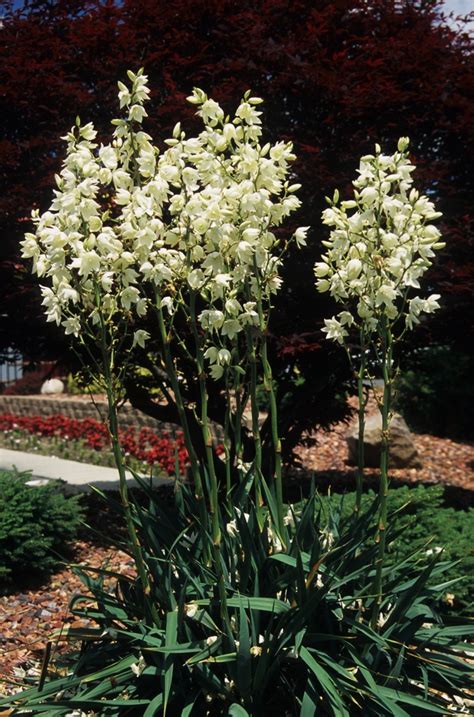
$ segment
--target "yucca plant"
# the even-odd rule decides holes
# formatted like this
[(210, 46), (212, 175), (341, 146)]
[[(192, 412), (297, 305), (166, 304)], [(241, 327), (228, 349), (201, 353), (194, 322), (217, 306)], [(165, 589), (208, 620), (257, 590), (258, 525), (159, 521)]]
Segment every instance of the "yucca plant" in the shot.
[[(285, 240), (277, 226), (300, 204), (288, 180), (291, 144), (261, 144), (260, 100), (246, 93), (232, 120), (199, 89), (190, 97), (205, 125), (198, 137), (187, 139), (178, 123), (161, 156), (140, 127), (148, 92), (145, 75), (129, 73), (131, 88), (120, 83), (120, 103), (127, 116), (117, 121), (112, 144), (97, 147), (93, 126), (78, 123), (68, 136), (68, 154), (51, 210), (36, 218), (37, 230), (24, 241), (24, 255), (33, 258), (35, 271), (51, 280), (43, 290), (47, 315), (82, 341), (107, 388), (111, 440), (120, 479), (120, 499), (116, 507), (126, 526), (128, 539), (125, 545), (136, 565), (136, 578), (125, 577), (100, 569), (81, 571), (88, 593), (73, 600), (72, 609), (96, 625), (69, 635), (81, 641), (81, 649), (62, 666), (45, 664), (39, 685), (14, 697), (14, 712), (32, 714), (165, 715), (312, 716), (445, 714), (447, 709), (460, 712), (468, 692), (467, 637), (473, 633), (469, 626), (442, 624), (435, 609), (438, 595), (444, 592), (443, 563), (418, 553), (387, 569), (384, 560), (384, 542), (397, 539), (393, 521), (386, 520), (388, 392), (383, 400), (384, 446), (380, 496), (363, 512), (358, 490), (357, 509), (345, 522), (338, 512), (323, 512), (315, 493), (297, 509), (284, 506), (277, 405), (267, 345), (271, 297), (280, 288), (279, 268), (289, 241), (304, 245), (307, 227), (301, 227)], [(156, 373), (158, 382), (166, 372), (165, 396), (171, 392), (184, 432), (190, 464), (189, 485), (177, 483), (174, 508), (164, 508), (139, 475), (135, 479), (149, 497), (148, 508), (130, 494), (125, 478), (125, 462), (118, 439), (117, 407), (134, 350), (146, 350), (149, 333), (138, 325), (145, 314), (161, 342)], [(223, 460), (217, 457), (208, 412), (208, 380), (221, 381), (226, 405)], [(262, 377), (270, 413), (273, 457), (267, 470), (263, 461), (257, 389)], [(184, 405), (176, 353), (182, 352), (196, 365), (197, 393), (195, 405)], [(387, 351), (387, 289), (381, 318), (386, 389), (390, 390), (391, 358)], [(199, 424), (207, 461), (198, 461), (188, 420), (191, 410)], [(253, 450), (243, 444), (241, 427), (246, 407), (251, 415)], [(348, 312), (327, 327), (336, 338), (344, 333)], [(434, 307), (410, 304), (410, 319)], [(356, 279), (363, 269), (349, 260)]]

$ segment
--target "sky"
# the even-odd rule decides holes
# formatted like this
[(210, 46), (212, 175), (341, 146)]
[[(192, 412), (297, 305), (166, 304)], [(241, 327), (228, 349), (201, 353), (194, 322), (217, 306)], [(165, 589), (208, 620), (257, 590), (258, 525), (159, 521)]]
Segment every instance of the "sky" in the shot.
[(448, 11), (452, 10), (457, 13), (462, 14), (466, 14), (474, 10), (474, 0), (446, 0), (445, 5)]
[[(444, 5), (446, 13), (453, 12), (456, 14), (464, 15), (474, 11), (474, 0), (446, 0)], [(474, 18), (469, 24), (469, 29), (474, 30)]]

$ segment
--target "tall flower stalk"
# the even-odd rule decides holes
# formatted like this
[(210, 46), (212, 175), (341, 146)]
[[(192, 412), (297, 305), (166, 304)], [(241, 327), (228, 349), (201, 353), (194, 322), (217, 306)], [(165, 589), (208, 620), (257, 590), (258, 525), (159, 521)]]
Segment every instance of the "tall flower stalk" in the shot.
[(376, 536), (378, 551), (374, 583), (375, 596), (371, 625), (377, 626), (383, 593), (382, 574), (386, 543), (387, 501), (389, 481), (390, 414), (394, 373), (394, 349), (405, 333), (419, 323), (422, 313), (433, 313), (439, 307), (437, 294), (423, 298), (415, 293), (420, 288), (420, 279), (431, 265), (436, 250), (443, 247), (439, 231), (431, 222), (440, 216), (432, 202), (413, 187), (412, 173), (415, 169), (408, 156), (409, 139), (401, 137), (394, 155), (385, 155), (377, 144), (375, 154), (362, 157), (354, 187), (354, 198), (340, 203), (338, 190), (323, 213), (323, 223), (332, 227), (329, 239), (323, 242), (327, 250), (315, 267), (316, 285), (319, 292), (327, 292), (345, 308), (335, 316), (325, 320), (323, 331), (329, 339), (345, 345), (352, 333), (359, 337), (360, 364), (358, 369), (359, 433), (356, 512), (360, 510), (363, 473), (363, 446), (365, 411), (364, 386), (369, 351), (383, 381), (383, 397), (379, 404), (382, 422), (381, 437), (378, 530)]
[(379, 509), (377, 540), (379, 544), (378, 559), (376, 565), (376, 571), (374, 585), (376, 598), (372, 614), (372, 625), (376, 627), (379, 616), (383, 590), (382, 579), (383, 562), (386, 545), (387, 513), (387, 501), (389, 489), (389, 476), (388, 472), (389, 466), (390, 430), (390, 411), (392, 395), (393, 369), (392, 340), (392, 332), (385, 317), (383, 317), (381, 328), (381, 368), (383, 383), (383, 394), (380, 409), (381, 415), (380, 458)]
[(282, 474), (281, 443), (278, 426), (278, 415), (276, 395), (271, 366), (268, 356), (268, 340), (267, 336), (268, 328), (268, 323), (266, 320), (260, 297), (257, 303), (261, 335), (262, 337), (261, 341), (262, 345), (261, 350), (264, 387), (268, 400), (270, 414), (273, 455), (272, 476), (275, 487), (275, 493), (277, 509), (277, 524), (279, 535), (282, 540), (284, 532), (283, 497)]
[(361, 508), (365, 462), (364, 440), (365, 430), (365, 412), (367, 401), (365, 395), (367, 375), (367, 348), (365, 344), (365, 338), (363, 330), (359, 331), (360, 349), (360, 361), (359, 366), (356, 372), (358, 393), (358, 420), (359, 424), (357, 450), (356, 498), (355, 503), (355, 512), (359, 515)]
[[(114, 130), (111, 143), (98, 145), (93, 124), (82, 125), (79, 120), (67, 136), (67, 155), (58, 177), (54, 201), (48, 211), (33, 216), (37, 231), (25, 235), (22, 256), (33, 259), (33, 271), (46, 281), (42, 290), (47, 319), (61, 325), (70, 336), (88, 338), (99, 345), (109, 404), (109, 424), (120, 481), (120, 490), (138, 571), (147, 595), (151, 590), (128, 498), (124, 460), (118, 441), (115, 361), (117, 341), (133, 362), (133, 350), (149, 351), (151, 325), (157, 327), (156, 345), (160, 346), (160, 364), (166, 369), (167, 397), (174, 402), (184, 433), (198, 514), (191, 517), (201, 537), (204, 563), (215, 571), (224, 633), (231, 634), (220, 548), (223, 524), (219, 495), (226, 491), (228, 522), (234, 518), (232, 504), (233, 481), (247, 481), (251, 470), (259, 528), (281, 538), (284, 534), (280, 444), (276, 401), (267, 345), (270, 304), (282, 281), (279, 275), (282, 251), (292, 241), (304, 245), (307, 228), (299, 228), (291, 237), (281, 238), (274, 230), (301, 205), (296, 195), (299, 185), (287, 181), (293, 156), (291, 143), (261, 144), (261, 100), (246, 93), (232, 118), (199, 88), (187, 99), (195, 106), (204, 126), (199, 135), (188, 138), (178, 122), (162, 153), (143, 129), (149, 90), (145, 74), (128, 72), (129, 84), (119, 83), (119, 100), (124, 116), (113, 121)], [(277, 508), (272, 517), (265, 503), (262, 448), (256, 390), (262, 378), (269, 397), (274, 458), (270, 484)], [(208, 381), (222, 382), (228, 403), (225, 421), (225, 485), (221, 485), (208, 406)], [(198, 388), (196, 405), (187, 405), (182, 394), (177, 347), (195, 366)], [(253, 456), (245, 455), (241, 422), (248, 402), (252, 413)], [(192, 411), (200, 428), (206, 461), (199, 460), (189, 421)]]
[(202, 345), (202, 340), (199, 334), (196, 311), (196, 299), (195, 292), (191, 290), (189, 304), (191, 324), (195, 343), (196, 369), (199, 387), (201, 412), (200, 415), (200, 422), (206, 454), (206, 468), (209, 474), (210, 488), (210, 503), (212, 527), (212, 540), (214, 546), (219, 546), (221, 537), (218, 508), (218, 481), (214, 461), (213, 440), (208, 413), (208, 395), (206, 378), (204, 353)]
[[(133, 520), (129, 498), (124, 457), (122, 448), (119, 441), (119, 432), (117, 410), (118, 398), (116, 392), (116, 375), (114, 363), (114, 353), (107, 338), (107, 325), (101, 312), (99, 310), (100, 340), (100, 346), (107, 399), (108, 411), (108, 425), (115, 462), (119, 476), (119, 490), (128, 532), (137, 571), (145, 597), (151, 596), (151, 586), (148, 570), (142, 552), (138, 535)], [(150, 617), (158, 624), (156, 612), (152, 601), (145, 600), (145, 606), (150, 608)]]

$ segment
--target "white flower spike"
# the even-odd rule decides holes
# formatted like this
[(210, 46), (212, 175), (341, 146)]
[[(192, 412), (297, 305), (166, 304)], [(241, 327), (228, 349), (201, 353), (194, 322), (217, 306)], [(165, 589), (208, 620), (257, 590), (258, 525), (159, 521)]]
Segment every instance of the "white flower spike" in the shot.
[[(115, 128), (110, 144), (97, 146), (94, 126), (77, 124), (67, 135), (67, 156), (57, 180), (57, 190), (49, 211), (33, 217), (37, 232), (28, 234), (22, 244), (24, 258), (32, 258), (34, 272), (50, 281), (43, 289), (43, 300), (48, 320), (62, 325), (67, 333), (79, 334), (81, 320), (93, 327), (99, 320), (99, 313), (106, 307), (108, 322), (134, 322), (147, 314), (151, 295), (157, 294), (157, 305), (171, 316), (176, 312), (178, 292), (196, 292), (204, 305), (198, 318), (206, 347), (217, 346), (217, 353), (206, 354), (212, 376), (218, 380), (231, 361), (227, 346), (249, 326), (258, 326), (257, 302), (268, 300), (281, 287), (280, 255), (285, 245), (273, 230), (301, 204), (295, 194), (300, 185), (288, 183), (289, 168), (294, 158), (291, 142), (261, 145), (261, 112), (256, 109), (262, 100), (247, 93), (232, 118), (226, 117), (220, 105), (197, 87), (189, 98), (203, 122), (202, 132), (188, 139), (178, 122), (165, 152), (161, 154), (141, 127), (149, 94), (147, 77), (141, 71), (128, 73), (129, 83), (119, 83), (119, 103), (125, 116), (112, 122)], [(298, 246), (305, 246), (308, 227), (297, 228), (290, 240)], [(147, 331), (134, 330), (133, 345), (143, 348), (148, 337)]]
[(419, 323), (421, 314), (433, 312), (439, 308), (439, 295), (434, 294), (426, 299), (409, 296), (412, 290), (420, 287), (419, 280), (431, 265), (436, 250), (445, 246), (440, 240), (440, 232), (431, 222), (442, 214), (435, 211), (432, 201), (413, 188), (412, 173), (415, 169), (408, 157), (409, 138), (401, 137), (398, 143), (398, 150), (391, 156), (381, 154), (381, 149), (377, 144), (375, 154), (362, 157), (354, 187), (354, 200), (340, 202), (337, 191), (330, 207), (323, 212), (323, 223), (332, 227), (329, 239), (323, 243), (328, 250), (315, 265), (316, 286), (320, 292), (329, 292), (346, 309), (331, 319), (325, 320), (323, 331), (328, 339), (343, 343), (347, 334), (346, 326), (360, 327), (368, 337), (375, 332), (383, 318), (391, 323), (402, 320), (407, 330)]

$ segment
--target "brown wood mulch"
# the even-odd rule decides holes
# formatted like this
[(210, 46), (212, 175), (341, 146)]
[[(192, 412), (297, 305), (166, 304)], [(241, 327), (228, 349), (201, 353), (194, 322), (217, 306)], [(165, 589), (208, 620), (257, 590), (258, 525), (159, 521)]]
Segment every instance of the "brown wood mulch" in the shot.
[[(452, 490), (458, 489), (460, 497), (464, 494), (467, 502), (469, 493), (474, 491), (474, 444), (458, 442), (425, 434), (417, 434), (413, 436), (422, 468), (390, 469), (392, 484), (404, 483), (443, 484)], [(347, 430), (347, 424), (339, 424), (329, 432), (318, 432), (314, 434), (316, 444), (308, 448), (298, 448), (297, 452), (305, 468), (305, 472), (313, 473), (318, 485), (318, 478), (326, 478), (332, 485), (337, 484), (339, 490), (342, 484), (346, 489), (352, 489), (355, 478), (355, 469), (347, 464), (347, 449), (345, 437)], [(367, 481), (370, 487), (376, 486), (378, 469), (366, 469)], [(468, 507), (460, 504), (456, 507)]]
[[(62, 631), (63, 638), (68, 627), (78, 627), (83, 625), (68, 612), (68, 603), (75, 594), (82, 592), (82, 585), (77, 575), (65, 567), (36, 586), (14, 588), (0, 598), (0, 696), (15, 691), (14, 681), (20, 684), (25, 674), (38, 675), (46, 643), (52, 640), (54, 649), (63, 649), (57, 635)], [(466, 507), (468, 498), (474, 496), (474, 445), (426, 435), (416, 435), (415, 440), (423, 467), (419, 469), (391, 470), (392, 480), (397, 483), (443, 483), (458, 493), (458, 507)], [(317, 445), (299, 449), (301, 460), (307, 470), (305, 480), (312, 471), (317, 484), (324, 481), (351, 489), (354, 482), (354, 469), (346, 465), (347, 451), (345, 440), (347, 424), (340, 424), (328, 433), (319, 432), (315, 435)], [(107, 560), (111, 569), (129, 574), (133, 570), (130, 558), (111, 544), (82, 538), (74, 547), (72, 562), (100, 566)], [(368, 484), (376, 485), (376, 470), (368, 471)]]
[[(15, 692), (15, 684), (20, 686), (24, 678), (39, 676), (46, 647), (49, 641), (52, 645), (52, 653), (65, 651), (66, 646), (65, 639), (70, 628), (84, 628), (87, 622), (72, 615), (67, 607), (74, 595), (85, 594), (85, 589), (79, 577), (67, 565), (39, 584), (12, 589), (9, 593), (0, 597), (0, 695)], [(70, 557), (71, 563), (85, 564), (96, 567), (105, 567), (123, 574), (131, 574), (133, 570), (133, 563), (129, 556), (113, 547), (88, 540), (80, 540), (75, 544), (73, 553)]]

